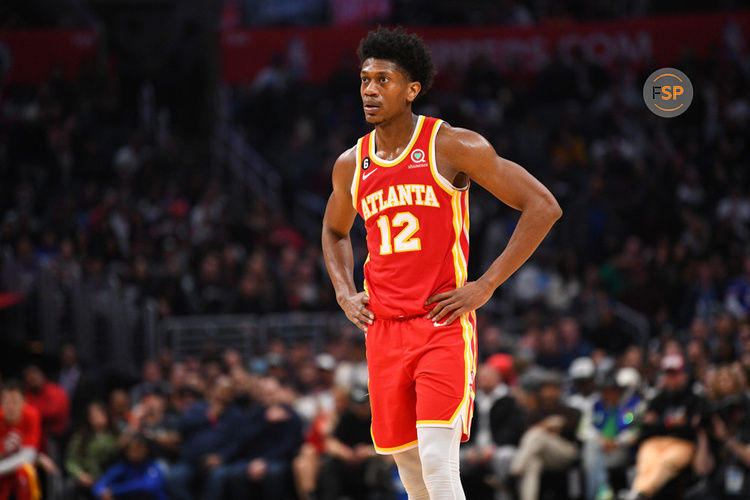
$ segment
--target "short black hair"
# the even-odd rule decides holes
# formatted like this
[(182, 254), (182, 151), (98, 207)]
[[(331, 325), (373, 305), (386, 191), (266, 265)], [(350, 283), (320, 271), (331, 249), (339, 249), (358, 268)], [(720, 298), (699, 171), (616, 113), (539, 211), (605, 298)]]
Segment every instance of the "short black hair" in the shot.
[(22, 394), (24, 393), (24, 389), (22, 383), (17, 379), (8, 379), (3, 383), (1, 387), (3, 392), (6, 391), (12, 391), (19, 392)]
[(357, 52), (361, 64), (368, 58), (384, 59), (394, 62), (404, 71), (411, 80), (420, 82), (421, 86), (419, 96), (424, 95), (431, 87), (436, 70), (432, 62), (430, 52), (423, 39), (413, 33), (408, 33), (400, 26), (391, 30), (380, 26), (376, 31), (370, 31), (366, 37), (361, 40)]

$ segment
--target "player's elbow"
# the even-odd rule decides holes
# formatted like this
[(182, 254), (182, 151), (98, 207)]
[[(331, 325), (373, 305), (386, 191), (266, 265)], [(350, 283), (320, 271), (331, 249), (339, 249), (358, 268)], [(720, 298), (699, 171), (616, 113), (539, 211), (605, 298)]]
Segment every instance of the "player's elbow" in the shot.
[(550, 193), (543, 197), (541, 205), (541, 209), (543, 212), (546, 219), (550, 220), (551, 224), (555, 222), (561, 218), (563, 213), (562, 209), (557, 201), (551, 193)]
[(551, 207), (550, 208), (551, 215), (553, 219), (553, 221), (557, 221), (558, 220), (562, 217), (563, 213), (562, 209), (557, 201), (553, 198)]

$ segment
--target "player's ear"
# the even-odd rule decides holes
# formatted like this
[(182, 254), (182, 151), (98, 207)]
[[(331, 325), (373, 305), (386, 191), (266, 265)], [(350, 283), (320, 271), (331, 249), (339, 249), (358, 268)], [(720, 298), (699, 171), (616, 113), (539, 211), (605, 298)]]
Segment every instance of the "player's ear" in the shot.
[(421, 90), (421, 83), (417, 81), (407, 83), (407, 99), (409, 102), (413, 102), (419, 94)]

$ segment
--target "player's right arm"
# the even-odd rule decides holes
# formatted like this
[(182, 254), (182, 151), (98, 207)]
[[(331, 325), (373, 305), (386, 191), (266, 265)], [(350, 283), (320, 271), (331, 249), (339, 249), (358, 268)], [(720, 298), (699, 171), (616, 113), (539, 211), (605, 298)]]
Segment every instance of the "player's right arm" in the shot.
[(336, 299), (349, 320), (365, 332), (374, 318), (373, 313), (366, 308), (368, 298), (365, 292), (357, 292), (353, 277), (353, 252), (350, 237), (350, 231), (357, 214), (352, 198), (351, 187), (356, 168), (356, 152), (354, 147), (341, 154), (334, 164), (332, 177), (333, 191), (328, 200), (323, 221), (322, 238), (322, 248), (327, 268), (336, 293)]

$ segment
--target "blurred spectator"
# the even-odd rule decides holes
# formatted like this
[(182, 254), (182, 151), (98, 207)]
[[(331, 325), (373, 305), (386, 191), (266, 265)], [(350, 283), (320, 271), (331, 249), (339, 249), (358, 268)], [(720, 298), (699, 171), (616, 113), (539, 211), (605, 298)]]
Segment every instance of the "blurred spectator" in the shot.
[(600, 500), (614, 497), (614, 492), (627, 488), (626, 469), (631, 464), (631, 453), (638, 437), (637, 425), (642, 414), (644, 402), (637, 390), (639, 375), (633, 368), (622, 368), (615, 373), (604, 374), (599, 384), (600, 395), (596, 399), (589, 417), (592, 431), (583, 442), (582, 456), (585, 475), (585, 495), (587, 500)]
[(82, 374), (75, 346), (68, 344), (62, 347), (61, 360), (61, 367), (58, 379), (59, 384), (65, 391), (68, 396), (69, 400), (72, 400)]
[(88, 417), (87, 421), (81, 429), (76, 430), (68, 443), (64, 462), (65, 470), (69, 476), (69, 483), (66, 489), (66, 498), (73, 500), (91, 498), (91, 488), (102, 473), (105, 467), (111, 463), (119, 451), (117, 436), (110, 423), (106, 408), (102, 403), (94, 402), (87, 406)]
[(711, 456), (707, 458), (708, 480), (703, 489), (699, 490), (700, 497), (712, 500), (747, 498), (750, 494), (750, 402), (746, 393), (747, 385), (734, 366), (724, 365), (717, 370), (713, 383), (708, 392), (710, 400), (706, 425), (710, 439), (710, 450)]
[(562, 355), (564, 368), (568, 368), (573, 360), (590, 355), (593, 348), (589, 342), (581, 337), (579, 322), (576, 318), (567, 315), (558, 322), (557, 327), (560, 337)]
[(301, 391), (301, 393), (294, 403), (294, 407), (298, 414), (310, 423), (319, 413), (331, 413), (334, 409), (334, 400), (333, 389), (334, 375), (337, 363), (334, 357), (331, 354), (323, 352), (315, 356), (315, 364), (309, 363), (299, 370), (306, 370), (310, 373), (307, 390)]
[(668, 354), (661, 360), (661, 368), (663, 372), (663, 388), (648, 404), (642, 420), (642, 441), (639, 447), (636, 462), (636, 475), (631, 487), (632, 497), (651, 497), (656, 493), (682, 470), (691, 465), (696, 449), (696, 433), (705, 409), (705, 400), (693, 392), (688, 380), (683, 357), (678, 354)]
[(134, 433), (140, 433), (148, 439), (154, 457), (158, 459), (176, 459), (180, 442), (180, 436), (177, 430), (180, 416), (168, 409), (166, 396), (155, 386), (150, 388), (142, 396), (139, 403), (133, 408), (131, 423), (125, 431), (125, 435), (130, 435)]
[(65, 391), (70, 402), (71, 420), (71, 429), (82, 425), (88, 420), (87, 409), (88, 404), (95, 399), (101, 397), (100, 386), (101, 381), (83, 368), (78, 357), (77, 349), (71, 344), (67, 344), (62, 347), (60, 358), (60, 371), (58, 377), (58, 383)]
[(305, 441), (302, 445), (299, 453), (293, 463), (295, 482), (299, 498), (306, 499), (313, 496), (318, 486), (318, 479), (321, 465), (321, 459), (325, 453), (327, 443), (338, 423), (339, 418), (349, 405), (349, 388), (334, 386), (332, 393), (334, 403), (332, 408), (328, 411), (324, 410), (320, 411), (311, 422), (305, 436)]
[(92, 490), (95, 497), (102, 500), (137, 499), (142, 500), (169, 500), (164, 485), (164, 477), (160, 466), (150, 455), (147, 439), (143, 436), (136, 434), (129, 441), (125, 449), (125, 459), (108, 468), (94, 486)]
[(41, 448), (43, 452), (46, 448), (46, 439), (50, 437), (59, 438), (67, 431), (70, 423), (70, 403), (67, 395), (61, 386), (47, 379), (42, 370), (37, 365), (31, 365), (26, 367), (24, 371), (25, 391), (26, 402), (38, 410), (42, 420), (42, 435)]
[(566, 403), (582, 412), (584, 420), (589, 419), (589, 421), (593, 406), (599, 395), (596, 391), (597, 387), (595, 381), (596, 371), (596, 367), (593, 360), (588, 357), (580, 357), (573, 360), (568, 371), (568, 375), (571, 382), (571, 389), (569, 394), (566, 399)]
[(367, 371), (366, 356), (365, 339), (361, 332), (355, 331), (347, 338), (343, 339), (346, 347), (345, 352), (345, 359), (340, 360), (336, 369), (334, 376), (334, 382), (337, 386), (350, 388), (358, 386), (366, 385), (368, 377)]
[(524, 430), (525, 415), (505, 383), (498, 365), (502, 365), (503, 354), (495, 354), (478, 367), (476, 386), (477, 390), (470, 440), (460, 448), (461, 479), (467, 498), (478, 499), (494, 499), (494, 489), (502, 487), (507, 481), (510, 465)]
[(131, 410), (131, 403), (127, 391), (120, 389), (116, 389), (111, 392), (109, 400), (109, 408), (110, 422), (118, 435), (123, 434), (131, 424), (133, 420), (133, 416)]
[(41, 420), (38, 410), (25, 402), (20, 383), (10, 380), (5, 382), (0, 393), (0, 499), (5, 500), (11, 497), (21, 500), (38, 500), (40, 496), (40, 485), (35, 468), (41, 437)]
[(170, 392), (171, 388), (168, 381), (165, 381), (162, 376), (161, 367), (156, 360), (146, 360), (143, 365), (142, 381), (131, 389), (130, 394), (130, 400), (135, 404), (139, 403), (144, 394), (158, 392), (162, 394), (166, 394)]
[(388, 488), (389, 469), (386, 465), (386, 459), (377, 455), (370, 434), (370, 412), (369, 399), (365, 386), (355, 386), (350, 389), (350, 404), (340, 417), (332, 435), (327, 438), (325, 446), (326, 456), (320, 472), (319, 495), (320, 500), (336, 500), (344, 496), (365, 500)]
[(581, 415), (580, 411), (564, 405), (562, 401), (562, 378), (552, 372), (533, 369), (521, 376), (521, 388), (529, 394), (525, 401), (528, 412), (525, 430), (511, 465), (510, 473), (518, 478), (518, 494), (521, 500), (534, 500), (539, 499), (542, 473), (549, 470), (563, 470), (578, 458), (579, 448), (576, 435)]
[(213, 382), (207, 401), (201, 401), (194, 404), (183, 413), (178, 424), (181, 441), (179, 460), (170, 468), (168, 479), (170, 498), (177, 500), (190, 500), (197, 484), (201, 484), (202, 498), (221, 498), (225, 480), (223, 473), (217, 466), (232, 457), (237, 445), (236, 432), (247, 424), (247, 417), (232, 403), (235, 396), (231, 380), (225, 376), (221, 376)]
[(260, 404), (253, 409), (243, 427), (235, 430), (234, 449), (223, 453), (211, 477), (216, 477), (224, 480), (222, 487), (223, 495), (203, 498), (220, 500), (228, 494), (233, 498), (259, 498), (269, 500), (276, 500), (290, 495), (291, 471), (292, 460), (296, 455), (302, 440), (302, 423), (300, 419), (289, 405), (290, 401), (284, 401), (284, 393), (276, 379), (267, 378), (260, 381)]

